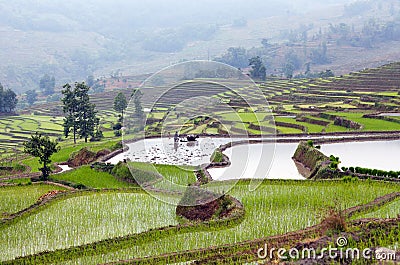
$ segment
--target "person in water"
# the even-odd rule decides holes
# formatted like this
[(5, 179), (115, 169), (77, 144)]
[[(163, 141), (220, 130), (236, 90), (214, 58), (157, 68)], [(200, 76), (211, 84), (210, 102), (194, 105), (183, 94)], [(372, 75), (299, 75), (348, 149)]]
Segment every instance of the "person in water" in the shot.
[(174, 136), (174, 140), (175, 142), (179, 142), (179, 135), (177, 131), (176, 131)]

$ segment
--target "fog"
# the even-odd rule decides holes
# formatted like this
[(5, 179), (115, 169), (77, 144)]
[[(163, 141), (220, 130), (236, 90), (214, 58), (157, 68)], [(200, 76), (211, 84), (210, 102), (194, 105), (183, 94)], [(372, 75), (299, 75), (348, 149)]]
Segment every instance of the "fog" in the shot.
[[(18, 91), (37, 88), (40, 78), (46, 74), (54, 76), (58, 85), (68, 82), (85, 79), (88, 75), (93, 75), (97, 78), (112, 76), (116, 73), (126, 75), (135, 75), (154, 72), (167, 66), (184, 60), (201, 59), (219, 59), (236, 67), (247, 66), (249, 56), (260, 55), (266, 64), (270, 74), (280, 69), (287, 59), (289, 53), (295, 54), (295, 71), (302, 71), (302, 65), (315, 59), (309, 57), (312, 51), (314, 55), (323, 52), (317, 48), (329, 39), (338, 45), (363, 46), (374, 47), (374, 42), (381, 41), (383, 35), (395, 39), (399, 35), (396, 27), (400, 13), (399, 1), (395, 0), (384, 0), (380, 1), (364, 0), (351, 1), (337, 0), (318, 1), (312, 0), (283, 1), (279, 0), (164, 0), (142, 1), (114, 0), (16, 0), (12, 1), (0, 0), (0, 36), (0, 82)], [(370, 26), (383, 25), (374, 36), (363, 36), (363, 26), (372, 19), (378, 22)], [(333, 61), (334, 53), (328, 53), (314, 65), (322, 70), (333, 67), (328, 64)], [(231, 54), (225, 54), (230, 47), (243, 48), (243, 56), (230, 64)], [(266, 39), (273, 45), (273, 49), (262, 49), (262, 39)], [(290, 51), (287, 47), (305, 46), (299, 51)], [(389, 30), (385, 29), (387, 21), (396, 23)], [(332, 39), (332, 31), (335, 35), (342, 34), (341, 39)], [(310, 42), (308, 46), (302, 38)], [(347, 68), (343, 71), (358, 69)]]
[(8, 1), (2, 0), (0, 4), (2, 12), (0, 23), (24, 30), (44, 30), (59, 31), (82, 30), (94, 30), (100, 32), (118, 31), (125, 30), (130, 31), (134, 28), (138, 29), (143, 28), (176, 27), (185, 24), (212, 24), (227, 23), (238, 18), (253, 18), (270, 16), (289, 15), (309, 12), (310, 10), (351, 2), (342, 0), (330, 1), (302, 0), (298, 1), (262, 0), (198, 0), (194, 1), (182, 0), (163, 0), (141, 1), (111, 0), (92, 0), (84, 1), (72, 0), (68, 1), (60, 0), (20, 0)]

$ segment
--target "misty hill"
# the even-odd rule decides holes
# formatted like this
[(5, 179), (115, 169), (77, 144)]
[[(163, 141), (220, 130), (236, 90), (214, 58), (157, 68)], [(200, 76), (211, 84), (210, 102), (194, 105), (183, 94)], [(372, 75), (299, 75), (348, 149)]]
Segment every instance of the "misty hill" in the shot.
[[(313, 25), (306, 31), (309, 36), (315, 35), (320, 29), (325, 32), (333, 24), (347, 23), (351, 27), (359, 29), (371, 18), (379, 19), (378, 23), (385, 23), (399, 17), (399, 5), (397, 1), (387, 0), (376, 3), (372, 1), (360, 1), (350, 5), (347, 1), (290, 1), (232, 0), (213, 1), (209, 0), (195, 1), (172, 0), (144, 2), (134, 1), (112, 1), (102, 0), (78, 1), (44, 0), (38, 1), (18, 0), (16, 1), (0, 1), (0, 7), (3, 12), (0, 18), (0, 31), (2, 36), (0, 44), (0, 81), (6, 86), (20, 92), (29, 89), (37, 89), (40, 78), (45, 74), (55, 76), (57, 84), (82, 80), (92, 73), (96, 76), (109, 76), (116, 72), (128, 75), (154, 72), (172, 63), (176, 63), (183, 60), (216, 58), (224, 54), (229, 47), (243, 47), (247, 49), (261, 47), (261, 40), (266, 38), (277, 47), (277, 53), (265, 58), (271, 69), (280, 68), (288, 49), (285, 47), (291, 32), (296, 32), (304, 26)], [(317, 70), (331, 68), (346, 72), (398, 59), (396, 50), (398, 42), (378, 44), (372, 49), (357, 48), (357, 61), (352, 69), (352, 62), (347, 53), (336, 53), (344, 49), (337, 49), (329, 41), (330, 62), (314, 68)], [(344, 70), (339, 68), (344, 59), (347, 64)], [(354, 50), (348, 48), (349, 54), (354, 54)], [(314, 42), (316, 47), (322, 42)], [(271, 59), (278, 57), (276, 63)]]

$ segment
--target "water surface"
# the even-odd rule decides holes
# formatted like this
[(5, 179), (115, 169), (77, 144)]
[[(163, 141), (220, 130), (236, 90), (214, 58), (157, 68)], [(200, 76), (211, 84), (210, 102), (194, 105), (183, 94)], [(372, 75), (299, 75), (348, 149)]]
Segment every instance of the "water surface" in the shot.
[[(310, 173), (292, 160), (298, 143), (261, 143), (259, 144), (251, 144), (237, 145), (224, 151), (232, 163), (229, 167), (208, 169), (211, 175), (215, 180), (222, 180), (248, 178), (291, 179), (303, 179)], [(174, 143), (172, 138), (147, 139), (129, 144), (129, 150), (107, 161), (115, 164), (124, 159), (130, 159), (131, 161), (155, 163), (156, 164), (189, 165), (195, 166), (209, 164), (211, 156), (215, 149), (221, 145), (234, 141), (247, 140), (242, 138), (201, 138), (196, 142), (186, 142)], [(395, 141), (372, 141), (323, 144), (320, 150), (327, 156), (333, 155), (339, 157), (341, 162), (339, 167), (357, 166), (375, 169), (400, 171), (400, 164), (398, 160), (400, 153), (400, 140)]]

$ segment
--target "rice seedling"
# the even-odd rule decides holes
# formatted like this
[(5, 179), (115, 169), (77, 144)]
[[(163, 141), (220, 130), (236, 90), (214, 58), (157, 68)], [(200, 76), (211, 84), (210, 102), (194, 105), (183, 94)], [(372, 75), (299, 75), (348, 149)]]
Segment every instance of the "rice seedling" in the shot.
[(371, 212), (358, 215), (354, 216), (353, 219), (366, 218), (395, 218), (400, 215), (400, 199), (398, 199), (394, 201), (375, 210)]
[[(139, 245), (125, 246), (118, 250), (93, 256), (80, 258), (79, 260), (73, 260), (71, 264), (78, 263), (93, 264), (137, 257), (151, 256), (179, 251), (183, 251), (235, 243), (284, 233), (304, 228), (315, 224), (320, 221), (318, 214), (321, 210), (337, 205), (344, 208), (366, 203), (378, 197), (399, 189), (398, 185), (375, 182), (368, 182), (346, 183), (339, 181), (306, 182), (286, 181), (266, 181), (255, 191), (249, 191), (248, 182), (241, 181), (228, 193), (240, 200), (245, 205), (246, 213), (244, 221), (239, 225), (215, 231), (194, 231), (189, 233), (174, 235), (161, 239), (155, 238)], [(213, 182), (206, 186), (213, 191), (225, 191), (229, 189), (231, 182)]]
[(57, 190), (65, 190), (62, 188), (57, 186), (41, 184), (39, 185), (15, 186), (10, 186), (0, 187), (0, 213), (3, 213), (3, 216), (6, 213), (15, 213), (28, 207), (36, 202), (40, 196), (50, 191)]
[(51, 178), (56, 180), (60, 180), (70, 182), (77, 184), (81, 184), (89, 188), (124, 188), (133, 186), (125, 182), (120, 181), (110, 174), (105, 172), (100, 172), (92, 169), (88, 166), (84, 166), (74, 170), (59, 174), (52, 175)]
[(12, 225), (0, 228), (1, 261), (48, 250), (53, 250), (80, 245), (109, 238), (138, 233), (154, 228), (177, 224), (174, 206), (165, 204), (144, 193), (115, 192), (86, 194), (68, 198), (62, 201), (56, 201), (44, 209), (21, 219)]

